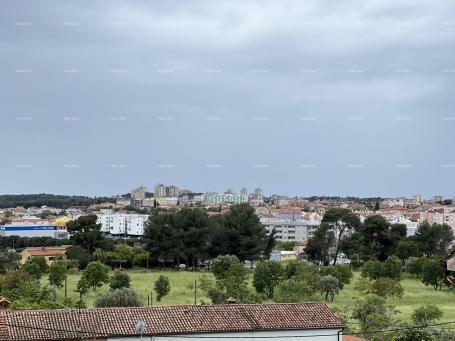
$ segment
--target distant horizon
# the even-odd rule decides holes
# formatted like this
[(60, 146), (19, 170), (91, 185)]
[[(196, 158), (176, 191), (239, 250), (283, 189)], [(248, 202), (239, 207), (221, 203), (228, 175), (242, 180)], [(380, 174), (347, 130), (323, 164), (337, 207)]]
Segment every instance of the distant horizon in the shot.
[[(281, 193), (272, 193), (270, 194), (265, 191), (264, 193), (264, 197), (270, 197), (274, 195), (283, 196), (291, 198), (309, 198), (316, 197), (339, 198), (341, 199), (346, 198), (369, 199), (402, 199), (400, 198), (412, 199), (416, 195), (420, 195), (418, 192), (410, 196), (370, 196), (348, 195), (327, 195), (323, 194), (301, 195), (289, 195)], [(70, 194), (60, 193), (41, 192), (33, 193), (0, 193), (0, 196), (13, 195), (13, 196), (26, 195), (39, 195), (41, 194), (59, 196), (57, 195), (68, 196), (76, 196), (92, 198), (111, 198), (125, 195), (132, 193), (129, 191), (125, 191), (127, 192), (108, 195), (109, 194), (101, 195)], [(218, 193), (225, 193), (226, 190), (222, 191), (191, 191), (191, 193), (209, 193), (213, 192)], [(435, 195), (429, 196), (422, 195), (424, 200), (431, 200), (435, 196), (441, 196), (435, 193)], [(451, 196), (442, 196), (444, 200), (452, 200), (455, 196), (455, 195)], [(239, 192), (234, 189), (234, 193), (238, 194)], [(248, 191), (248, 194), (252, 193), (254, 191)], [(152, 191), (148, 191), (148, 193), (153, 193), (153, 189)]]

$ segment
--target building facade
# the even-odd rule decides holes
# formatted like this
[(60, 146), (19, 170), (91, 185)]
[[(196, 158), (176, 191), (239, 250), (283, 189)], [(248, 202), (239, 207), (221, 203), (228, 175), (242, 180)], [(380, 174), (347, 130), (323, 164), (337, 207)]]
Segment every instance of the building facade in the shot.
[(101, 214), (97, 216), (97, 223), (101, 225), (101, 231), (115, 236), (142, 236), (144, 233), (145, 226), (148, 219), (148, 215), (136, 214), (107, 214), (105, 215)]
[(278, 241), (303, 241), (309, 239), (309, 238), (319, 226), (321, 224), (319, 222), (300, 219), (295, 220), (289, 219), (267, 218), (261, 218), (260, 220), (269, 235), (275, 229), (275, 239)]

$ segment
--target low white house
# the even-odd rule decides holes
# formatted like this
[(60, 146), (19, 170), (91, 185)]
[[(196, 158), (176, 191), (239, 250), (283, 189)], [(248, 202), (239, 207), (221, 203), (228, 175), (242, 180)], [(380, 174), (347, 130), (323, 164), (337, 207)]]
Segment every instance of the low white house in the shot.
[(139, 341), (174, 341), (195, 340), (214, 341), (234, 339), (241, 341), (260, 339), (265, 340), (286, 341), (303, 337), (307, 340), (324, 341), (342, 341), (342, 324), (324, 303), (315, 302), (313, 303), (276, 304), (254, 304), (248, 305), (240, 304), (177, 306), (166, 306), (139, 308), (111, 308), (72, 310), (42, 310), (34, 311), (26, 310), (20, 311), (0, 310), (0, 340), (11, 341), (39, 340), (44, 341), (94, 340)]

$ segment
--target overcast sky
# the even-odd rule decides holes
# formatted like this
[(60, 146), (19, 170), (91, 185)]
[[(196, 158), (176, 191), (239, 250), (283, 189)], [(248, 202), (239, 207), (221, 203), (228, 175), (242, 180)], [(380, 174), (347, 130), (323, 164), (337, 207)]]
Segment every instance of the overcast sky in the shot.
[(0, 193), (39, 193), (102, 195), (124, 193), (141, 184), (151, 187), (159, 181), (202, 192), (261, 187), (266, 194), (278, 193), (295, 195), (409, 196), (413, 194), (454, 196), (455, 189), (455, 0), (418, 1), (398, 0), (364, 1), (346, 0), (286, 1), (211, 0), (201, 1), (118, 1), (2, 0), (0, 7)]

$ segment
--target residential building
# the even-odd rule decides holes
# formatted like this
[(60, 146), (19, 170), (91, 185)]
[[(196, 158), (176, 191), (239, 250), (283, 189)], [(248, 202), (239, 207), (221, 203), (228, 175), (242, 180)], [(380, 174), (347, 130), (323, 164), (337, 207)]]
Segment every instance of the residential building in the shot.
[(101, 225), (101, 230), (102, 232), (117, 236), (142, 236), (144, 232), (145, 225), (148, 219), (148, 215), (138, 214), (115, 214), (103, 215), (97, 215), (97, 223)]
[(41, 340), (54, 341), (70, 341), (84, 339), (114, 341), (182, 341), (190, 339), (196, 341), (215, 341), (231, 339), (244, 341), (256, 339), (282, 341), (301, 338), (316, 341), (341, 341), (343, 324), (323, 302), (307, 302), (305, 303), (259, 304), (189, 305), (171, 306), (106, 308), (100, 309), (16, 310), (0, 309), (0, 339), (7, 341)]
[(236, 204), (248, 202), (248, 197), (247, 195), (237, 194), (231, 194), (227, 193), (223, 194), (215, 193), (209, 193), (204, 195), (203, 201), (207, 203), (208, 204), (216, 205), (223, 204)]
[(20, 263), (25, 264), (28, 259), (36, 257), (44, 257), (48, 265), (51, 265), (55, 259), (66, 259), (66, 251), (71, 245), (64, 245), (62, 246), (32, 247), (28, 247), (24, 249), (21, 253), (21, 258)]
[(247, 188), (243, 188), (240, 190), (240, 194), (244, 195), (248, 195), (248, 191)]
[(270, 256), (270, 260), (281, 261), (288, 261), (297, 260), (298, 256), (298, 252), (296, 251), (272, 251), (271, 255)]
[(443, 202), (444, 199), (443, 196), (433, 196), (433, 203), (438, 203)]
[(174, 186), (170, 185), (172, 186), (168, 186), (165, 188), (166, 196), (167, 197), (179, 197), (180, 193), (180, 191), (178, 187)]
[(154, 188), (154, 197), (165, 197), (166, 195), (166, 189), (165, 185), (161, 184), (157, 184)]
[(263, 225), (269, 235), (275, 229), (275, 239), (278, 241), (303, 241), (308, 239), (312, 234), (319, 226), (320, 222), (315, 221), (311, 221), (300, 219), (293, 220), (289, 219), (268, 218), (264, 217), (259, 219)]
[(144, 200), (145, 198), (145, 194), (147, 190), (147, 188), (143, 186), (141, 186), (137, 188), (132, 190), (131, 193), (131, 199), (134, 200)]
[(157, 204), (158, 205), (162, 207), (171, 206), (175, 206), (178, 204), (179, 200), (179, 198), (177, 197), (156, 197), (155, 200)]

